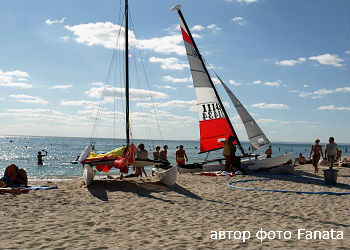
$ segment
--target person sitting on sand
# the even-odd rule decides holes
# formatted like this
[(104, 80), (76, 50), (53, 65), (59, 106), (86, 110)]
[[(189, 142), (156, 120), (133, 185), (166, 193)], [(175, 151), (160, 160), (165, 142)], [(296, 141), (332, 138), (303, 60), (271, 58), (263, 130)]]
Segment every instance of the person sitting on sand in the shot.
[(180, 149), (176, 151), (176, 161), (178, 166), (182, 166), (185, 165), (185, 160), (188, 161), (188, 158), (184, 149), (184, 146), (183, 145), (179, 145)]
[[(138, 150), (136, 152), (136, 158), (139, 158), (137, 159), (142, 160), (147, 159), (148, 155), (148, 152), (145, 148), (143, 143), (140, 143), (138, 146)], [(147, 175), (145, 171), (144, 166), (137, 166), (136, 169), (135, 176), (138, 177), (142, 177), (142, 173), (144, 173), (147, 178)]]
[(336, 161), (341, 161), (342, 150), (338, 150), (337, 152)]
[(19, 168), (14, 164), (10, 164), (5, 170), (4, 176), (1, 180), (5, 182), (6, 182), (6, 186), (11, 187), (15, 185), (23, 185), (27, 186), (28, 182), (28, 179), (27, 174), (25, 170), (21, 168)]
[(319, 144), (320, 140), (316, 138), (315, 143), (311, 148), (310, 155), (311, 160), (312, 158), (312, 164), (314, 167), (314, 172), (315, 174), (318, 173), (318, 164), (321, 156), (321, 154), (323, 159), (323, 157), (322, 146)]
[(295, 166), (297, 166), (297, 164), (303, 165), (307, 163), (307, 160), (306, 159), (302, 154), (301, 152), (297, 158), (295, 158), (294, 165)]
[(266, 149), (265, 153), (267, 156), (267, 158), (271, 158), (272, 154), (272, 146), (270, 146)]
[(48, 155), (48, 152), (44, 150), (41, 151), (46, 153), (47, 154), (43, 155), (40, 150), (38, 153), (37, 158), (38, 160), (37, 165), (43, 165), (43, 158), (41, 158)]

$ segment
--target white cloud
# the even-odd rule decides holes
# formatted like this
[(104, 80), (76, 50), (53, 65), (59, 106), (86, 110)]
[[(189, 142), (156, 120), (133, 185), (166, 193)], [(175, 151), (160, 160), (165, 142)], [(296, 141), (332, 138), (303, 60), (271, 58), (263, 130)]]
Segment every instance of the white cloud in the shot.
[(151, 57), (150, 59), (149, 57), (149, 62), (154, 63), (160, 63), (162, 69), (182, 70), (185, 68), (189, 68), (189, 64), (181, 61), (177, 58), (173, 57), (167, 58), (163, 58)]
[(342, 61), (343, 63), (343, 59), (339, 58), (337, 55), (333, 54), (330, 54), (329, 53), (325, 54), (316, 56), (309, 57), (310, 60), (312, 60), (316, 61), (320, 64), (326, 65), (330, 65), (335, 67), (339, 67), (343, 66)]
[(32, 84), (23, 83), (13, 82), (0, 82), (0, 86), (9, 87), (18, 87), (26, 89), (31, 88), (32, 88)]
[(68, 84), (65, 84), (61, 85), (55, 85), (49, 88), (54, 89), (67, 89), (72, 87), (72, 85)]
[(274, 82), (265, 82), (264, 86), (265, 84), (265, 86), (276, 87), (280, 87), (281, 86), (280, 82), (276, 81), (272, 81)]
[(308, 88), (309, 86), (306, 84), (303, 85), (304, 88)]
[(222, 29), (215, 24), (211, 24), (207, 26), (208, 29), (214, 31), (212, 32), (216, 32)]
[(18, 70), (12, 71), (2, 72), (4, 71), (0, 70), (0, 86), (7, 87), (18, 87), (26, 89), (31, 88), (32, 88), (32, 84), (20, 82), (18, 81), (27, 81), (29, 77), (29, 74), (26, 72)]
[[(311, 98), (316, 99), (322, 98), (323, 96), (331, 94), (342, 93), (350, 92), (350, 87), (340, 87), (342, 88), (330, 89), (319, 89), (315, 91), (311, 92), (307, 92), (301, 91), (301, 92), (299, 91), (299, 95), (298, 96), (303, 98), (308, 97), (310, 96)], [(298, 92), (296, 92), (294, 93), (298, 93)]]
[(284, 60), (276, 62), (275, 63), (275, 64), (283, 66), (295, 66), (296, 64), (300, 64), (306, 61), (306, 58), (301, 57), (296, 60)]
[(66, 18), (66, 17), (61, 18), (63, 19), (57, 20), (52, 20), (48, 19), (44, 22), (48, 25), (50, 25), (58, 23), (64, 23), (64, 22)]
[(102, 86), (105, 84), (101, 82), (94, 82), (90, 84), (93, 86)]
[[(108, 22), (102, 23), (101, 21), (96, 23), (80, 24), (72, 26), (67, 25), (65, 28), (72, 32), (75, 37), (76, 42), (85, 44), (89, 46), (97, 45), (102, 46), (109, 49), (117, 49), (124, 50), (124, 41), (125, 29), (119, 25)], [(149, 39), (141, 39), (137, 40), (133, 31), (129, 29), (129, 45), (142, 49), (151, 50), (158, 53), (165, 53), (163, 54), (175, 53), (179, 55), (184, 55), (186, 54), (184, 46), (182, 44), (182, 37), (179, 31), (177, 34), (161, 37), (157, 37)], [(120, 33), (119, 39), (118, 41), (117, 37)]]
[(231, 21), (237, 24), (242, 26), (246, 24), (246, 22), (244, 18), (239, 16), (236, 16), (234, 17), (230, 20), (233, 20)]
[(256, 108), (265, 109), (289, 109), (288, 105), (284, 104), (275, 104), (259, 103), (255, 103), (257, 104), (252, 104), (251, 106)]
[(175, 87), (167, 85), (153, 85), (159, 89), (170, 89), (174, 90), (178, 88), (176, 87)]
[(76, 101), (70, 101), (62, 100), (60, 103), (61, 105), (66, 106), (79, 106), (92, 107), (96, 107), (98, 104), (98, 102), (92, 101), (86, 101), (82, 100)]
[(330, 105), (328, 106), (321, 106), (317, 109), (320, 110), (333, 110), (344, 111), (342, 110), (350, 111), (350, 107), (338, 107), (334, 105)]
[(343, 88), (329, 89), (320, 89), (313, 92), (313, 94), (318, 95), (326, 95), (330, 94), (346, 92), (350, 92), (350, 87), (341, 87)]
[(137, 103), (137, 106), (141, 106), (147, 108), (168, 107), (166, 108), (190, 108), (197, 105), (197, 101), (193, 100), (189, 101), (179, 100), (173, 100), (171, 101), (163, 102), (145, 103)]
[(193, 31), (200, 31), (206, 28), (200, 25), (195, 25), (190, 29)]
[(177, 78), (167, 75), (168, 76), (163, 76), (162, 79), (164, 81), (175, 83), (181, 83), (190, 82), (192, 81), (192, 77), (191, 76), (183, 78)]
[(278, 87), (282, 86), (281, 82), (282, 83), (280, 80), (276, 81), (269, 81), (263, 82), (259, 80), (257, 80), (252, 83), (255, 85), (267, 86), (272, 87)]
[(14, 98), (15, 99), (19, 102), (25, 103), (40, 104), (45, 105), (49, 103), (49, 102), (39, 97), (26, 95), (20, 94), (16, 95), (10, 95), (10, 98)]
[(242, 4), (248, 4), (257, 2), (260, 0), (224, 0), (227, 2), (234, 2), (234, 1), (239, 3)]
[[(125, 94), (125, 89), (123, 88), (119, 88), (111, 87), (105, 86), (107, 87), (93, 87), (89, 90), (84, 93), (89, 97), (96, 98), (100, 98), (102, 95), (103, 92), (105, 98), (114, 98), (112, 97), (120, 98), (124, 98)], [(129, 90), (130, 96), (130, 100), (150, 100), (152, 95), (153, 100), (154, 99), (163, 99), (168, 97), (168, 95), (164, 93), (155, 91), (151, 91), (142, 89), (138, 89), (130, 88)]]
[(229, 83), (233, 85), (234, 86), (238, 86), (242, 84), (234, 80), (229, 80)]
[(61, 36), (60, 38), (64, 41), (69, 41), (71, 38), (72, 37), (66, 36)]

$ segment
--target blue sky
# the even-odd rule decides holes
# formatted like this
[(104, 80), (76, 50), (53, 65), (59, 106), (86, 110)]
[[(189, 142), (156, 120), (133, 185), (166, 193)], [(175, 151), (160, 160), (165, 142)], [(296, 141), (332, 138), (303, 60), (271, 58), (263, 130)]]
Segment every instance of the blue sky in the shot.
[[(176, 4), (181, 4), (184, 16), (193, 33), (200, 51), (205, 59), (228, 85), (256, 120), (271, 141), (310, 142), (319, 137), (324, 143), (329, 136), (334, 136), (337, 142), (349, 142), (349, 92), (349, 0), (311, 0), (177, 0), (130, 0), (130, 9), (132, 18), (130, 55), (131, 73), (131, 92), (132, 130), (134, 138), (153, 138), (199, 140), (198, 117), (189, 69), (178, 24), (177, 14), (169, 9)], [(106, 81), (118, 29), (119, 0), (86, 1), (2, 0), (0, 4), (0, 127), (2, 135), (91, 136), (93, 126), (103, 84), (107, 84), (107, 97), (103, 102), (101, 123), (97, 136), (124, 138), (123, 112), (123, 101), (120, 96), (123, 76), (118, 69), (114, 70), (110, 81)], [(247, 136), (234, 108), (221, 86), (216, 85), (241, 140), (247, 140)], [(117, 61), (122, 58), (123, 50), (116, 49)], [(139, 52), (144, 63), (148, 84), (144, 75)], [(113, 95), (117, 100), (115, 107), (112, 103)], [(152, 94), (153, 104), (149, 96), (149, 88)]]

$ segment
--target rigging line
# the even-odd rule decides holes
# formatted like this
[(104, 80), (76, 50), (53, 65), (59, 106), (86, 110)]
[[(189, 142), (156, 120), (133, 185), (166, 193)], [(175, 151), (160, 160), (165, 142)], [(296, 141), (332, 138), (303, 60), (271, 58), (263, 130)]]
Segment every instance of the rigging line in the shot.
[[(114, 57), (116, 57), (116, 49), (114, 49), (113, 54), (110, 65), (108, 71), (106, 79), (104, 83), (104, 86), (99, 103), (97, 113), (95, 120), (93, 129), (90, 141), (91, 144), (95, 144), (96, 142), (97, 136), (97, 132), (99, 128), (101, 122), (102, 112), (102, 108), (103, 102), (105, 95), (107, 92), (107, 83), (111, 73), (112, 67), (112, 66), (114, 63)], [(119, 41), (120, 34), (121, 30), (122, 27), (120, 26), (117, 36), (116, 46), (118, 45)], [(124, 17), (124, 15), (121, 20), (123, 21)]]
[[(155, 144), (151, 138), (151, 134), (149, 126), (147, 119), (146, 117), (145, 119), (145, 115), (143, 115), (142, 118), (143, 118), (146, 134), (147, 140), (149, 145), (151, 143), (153, 145)], [(141, 89), (139, 78), (136, 61), (136, 57), (134, 56), (133, 59), (135, 67), (136, 74), (136, 78), (139, 89)], [(144, 103), (140, 92), (139, 95), (141, 102), (141, 109), (143, 114), (146, 114), (146, 113), (143, 106)], [(133, 48), (134, 55), (135, 53), (135, 48)]]
[[(114, 50), (112, 58), (108, 71), (106, 79), (104, 83), (104, 85), (102, 93), (99, 101), (97, 113), (95, 120), (95, 122), (90, 140), (91, 143), (95, 143), (97, 138), (97, 131), (99, 127), (102, 113), (102, 108), (104, 97), (106, 93), (106, 83), (107, 83), (110, 76), (112, 67), (114, 63), (115, 52)], [(94, 141), (92, 140), (95, 139)]]
[(136, 43), (137, 49), (138, 47), (139, 56), (144, 74), (145, 78), (148, 88), (150, 96), (153, 109), (153, 111), (155, 115), (156, 120), (158, 128), (162, 143), (164, 146), (164, 142), (162, 134), (160, 127), (158, 118), (157, 114), (153, 100), (148, 79), (145, 68), (144, 63), (144, 61), (139, 48), (140, 48), (139, 45), (135, 29), (132, 17), (131, 12), (129, 14), (131, 22), (132, 27), (133, 27)]

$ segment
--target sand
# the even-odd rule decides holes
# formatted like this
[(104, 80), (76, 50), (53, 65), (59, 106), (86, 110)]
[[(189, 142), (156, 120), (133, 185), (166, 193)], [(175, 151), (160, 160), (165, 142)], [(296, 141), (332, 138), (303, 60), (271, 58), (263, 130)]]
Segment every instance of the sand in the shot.
[[(227, 185), (229, 181), (257, 178), (262, 176), (243, 176), (225, 177), (200, 176), (189, 174), (178, 175), (178, 184), (170, 188), (163, 186), (154, 178), (131, 179), (122, 181), (118, 180), (96, 180), (90, 188), (79, 187), (80, 179), (53, 182), (59, 187), (55, 190), (45, 190), (31, 191), (27, 194), (17, 195), (8, 194), (0, 195), (0, 249), (349, 249), (350, 242), (349, 225), (349, 196), (293, 194), (283, 193), (269, 193), (254, 191), (244, 191), (231, 188)], [(350, 192), (350, 168), (340, 168), (337, 187), (325, 187), (322, 175), (313, 175), (312, 165), (305, 165), (297, 168), (295, 176), (273, 176), (268, 180), (254, 182), (240, 183), (241, 186), (265, 189), (285, 189), (294, 190)], [(343, 232), (343, 239), (320, 239), (306, 240), (305, 237), (297, 239), (297, 230), (301, 228), (312, 231), (334, 230)], [(240, 239), (227, 238), (215, 240), (211, 238), (211, 231), (249, 231), (252, 237), (244, 242)], [(265, 231), (291, 231), (291, 239), (266, 239), (261, 242), (256, 236), (256, 232), (262, 228)]]

